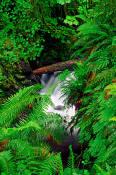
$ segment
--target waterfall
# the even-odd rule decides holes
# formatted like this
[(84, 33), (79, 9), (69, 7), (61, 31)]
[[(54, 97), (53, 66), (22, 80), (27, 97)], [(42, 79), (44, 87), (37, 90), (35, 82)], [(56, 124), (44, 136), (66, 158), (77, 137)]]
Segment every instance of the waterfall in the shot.
[[(48, 113), (50, 112), (60, 114), (60, 115), (63, 119), (63, 125), (66, 129), (67, 128), (69, 121), (70, 123), (72, 119), (75, 114), (76, 114), (75, 107), (74, 105), (71, 107), (66, 108), (64, 104), (64, 101), (65, 97), (60, 97), (62, 96), (61, 89), (61, 85), (62, 85), (64, 81), (59, 81), (58, 78), (59, 74), (63, 72), (62, 71), (58, 71), (53, 73), (47, 74), (42, 74), (41, 79), (40, 78), (41, 83), (44, 87), (45, 88), (41, 89), (39, 93), (42, 95), (42, 94), (46, 94), (46, 93), (48, 89), (49, 88), (53, 85), (57, 83), (57, 87), (53, 89), (51, 96), (51, 99), (55, 106), (56, 107), (53, 107), (49, 105), (47, 110), (45, 111)], [(74, 134), (78, 133), (79, 128), (78, 128), (74, 129), (74, 130), (72, 134)], [(71, 77), (74, 78), (76, 77), (74, 77), (74, 73), (72, 70)], [(68, 127), (67, 131), (70, 135), (70, 128), (69, 129)], [(66, 78), (66, 80), (69, 80), (69, 78)], [(69, 126), (71, 127), (73, 125)]]

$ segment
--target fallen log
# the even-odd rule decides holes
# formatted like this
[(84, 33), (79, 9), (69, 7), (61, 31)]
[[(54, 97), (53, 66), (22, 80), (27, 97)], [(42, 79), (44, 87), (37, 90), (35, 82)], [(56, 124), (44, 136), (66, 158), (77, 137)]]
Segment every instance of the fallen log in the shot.
[(66, 69), (71, 69), (78, 60), (79, 59), (73, 59), (75, 60), (71, 60), (60, 62), (50, 65), (38, 68), (34, 70), (33, 71), (34, 74), (40, 74), (51, 73), (57, 71), (62, 71)]

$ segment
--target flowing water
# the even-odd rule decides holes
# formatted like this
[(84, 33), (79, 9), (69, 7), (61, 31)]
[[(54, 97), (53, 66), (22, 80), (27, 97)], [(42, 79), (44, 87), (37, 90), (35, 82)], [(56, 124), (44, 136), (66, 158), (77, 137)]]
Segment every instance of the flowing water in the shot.
[[(63, 124), (65, 128), (67, 128), (67, 131), (70, 135), (70, 129), (72, 125), (68, 128), (66, 127), (68, 126), (69, 122), (71, 122), (72, 119), (76, 112), (75, 110), (75, 106), (74, 105), (71, 107), (66, 108), (64, 104), (64, 99), (67, 97), (60, 97), (62, 96), (61, 87), (61, 85), (65, 82), (63, 81), (59, 81), (58, 79), (58, 75), (63, 72), (60, 71), (58, 71), (53, 73), (47, 74), (42, 74), (41, 79), (41, 84), (45, 87), (39, 92), (42, 96), (42, 94), (46, 94), (47, 90), (53, 85), (57, 83), (58, 83), (56, 87), (53, 90), (51, 95), (51, 99), (55, 106), (56, 107), (53, 107), (49, 105), (47, 110), (45, 111), (48, 112), (56, 113), (60, 114), (60, 115), (63, 119)], [(79, 128), (75, 128), (72, 134), (72, 135), (78, 133)], [(75, 73), (73, 71), (71, 74), (72, 79), (73, 78), (75, 78), (73, 74)], [(66, 78), (66, 80), (69, 80), (69, 78)]]

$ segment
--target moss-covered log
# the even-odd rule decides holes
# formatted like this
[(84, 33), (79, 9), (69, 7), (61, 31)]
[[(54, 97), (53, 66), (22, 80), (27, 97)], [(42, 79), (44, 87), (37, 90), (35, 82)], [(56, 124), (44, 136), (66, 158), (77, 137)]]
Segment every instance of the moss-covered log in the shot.
[(34, 70), (33, 73), (36, 74), (40, 74), (49, 73), (57, 71), (62, 71), (66, 69), (71, 69), (78, 60), (79, 59), (73, 59), (75, 60), (71, 60), (62, 62), (58, 62), (58, 63), (47, 66), (41, 67), (39, 68)]

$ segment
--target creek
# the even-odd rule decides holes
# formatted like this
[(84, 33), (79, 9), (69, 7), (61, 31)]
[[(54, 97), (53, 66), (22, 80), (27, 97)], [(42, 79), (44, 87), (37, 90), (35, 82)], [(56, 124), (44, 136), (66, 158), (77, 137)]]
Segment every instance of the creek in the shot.
[[(60, 115), (63, 119), (63, 124), (62, 124), (69, 134), (74, 135), (78, 133), (79, 129), (80, 128), (74, 128), (73, 132), (71, 133), (70, 134), (70, 129), (74, 123), (74, 122), (71, 123), (73, 124), (69, 126), (69, 124), (72, 120), (72, 119), (76, 113), (75, 106), (73, 105), (70, 107), (66, 107), (65, 103), (64, 105), (64, 101), (66, 97), (67, 96), (62, 96), (63, 94), (62, 95), (62, 90), (61, 86), (65, 81), (65, 80), (69, 80), (71, 78), (69, 77), (68, 77), (64, 80), (62, 81), (59, 80), (58, 77), (62, 72), (63, 71), (57, 71), (57, 72), (46, 74), (42, 74), (41, 78), (40, 79), (41, 84), (45, 87), (39, 91), (41, 92), (39, 92), (42, 96), (42, 94), (46, 94), (47, 90), (52, 87), (52, 86), (56, 84), (56, 86), (57, 87), (53, 88), (51, 95), (51, 99), (55, 107), (53, 107), (49, 105), (47, 110), (46, 111), (47, 113), (51, 113), (49, 112), (60, 114)], [(70, 75), (73, 79), (75, 79), (73, 70)]]

